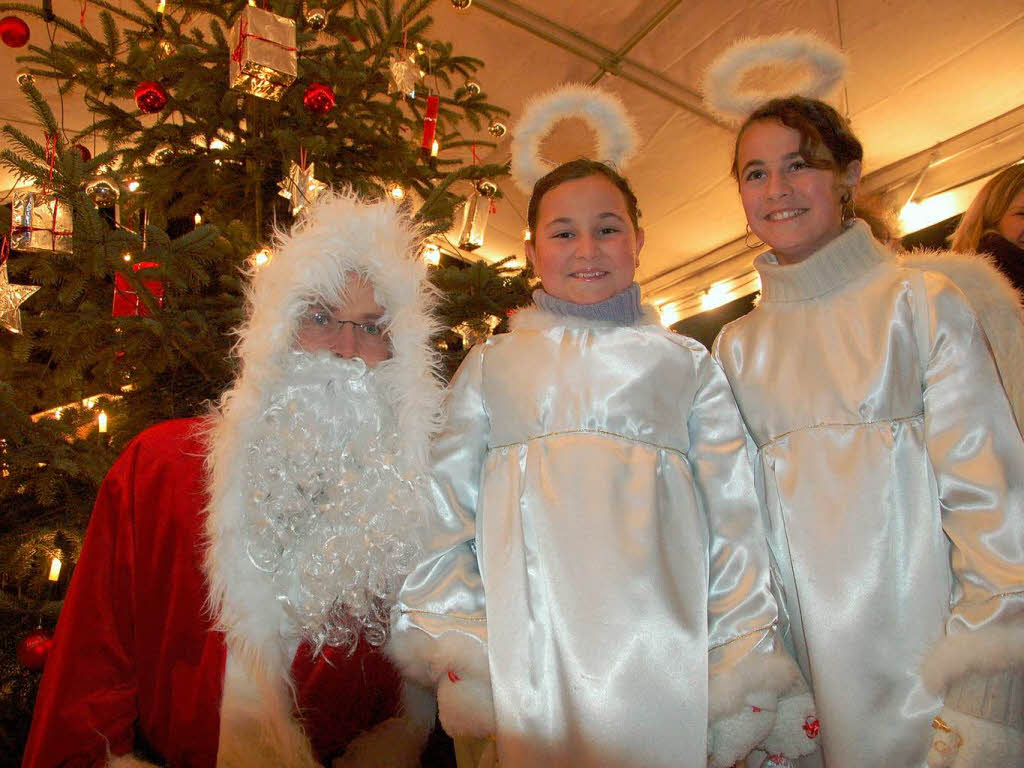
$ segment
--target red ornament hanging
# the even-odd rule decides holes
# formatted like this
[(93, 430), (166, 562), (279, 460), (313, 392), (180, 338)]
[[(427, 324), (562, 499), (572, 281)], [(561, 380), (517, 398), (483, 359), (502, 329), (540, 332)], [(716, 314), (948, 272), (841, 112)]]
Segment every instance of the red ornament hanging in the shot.
[(73, 146), (73, 150), (78, 153), (81, 158), (83, 162), (88, 162), (92, 157), (92, 153), (85, 145), (81, 144), (76, 144)]
[(431, 155), (433, 147), (436, 129), (437, 119), (439, 108), (439, 96), (431, 94), (427, 98), (426, 109), (424, 117), (423, 131), (421, 145), (421, 152), (425, 155)]
[(135, 90), (135, 100), (137, 105), (141, 111), (147, 114), (153, 114), (162, 110), (168, 101), (168, 96), (166, 91), (162, 85), (155, 81), (142, 81), (137, 86)]
[(40, 627), (32, 631), (18, 643), (16, 651), (18, 661), (25, 668), (35, 671), (41, 670), (45, 664), (53, 643), (52, 637)]
[(303, 102), (307, 110), (315, 114), (324, 115), (335, 106), (335, 97), (332, 88), (328, 85), (321, 83), (311, 83), (307, 88), (303, 97)]
[(24, 46), (30, 40), (30, 31), (28, 25), (21, 18), (14, 16), (8, 16), (0, 19), (0, 39), (6, 45), (13, 48), (19, 48)]

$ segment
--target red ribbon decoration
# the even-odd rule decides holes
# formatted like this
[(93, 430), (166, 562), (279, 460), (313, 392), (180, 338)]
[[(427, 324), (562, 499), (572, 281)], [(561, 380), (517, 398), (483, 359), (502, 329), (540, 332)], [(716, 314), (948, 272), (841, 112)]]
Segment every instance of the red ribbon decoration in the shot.
[(86, 8), (87, 10), (88, 0), (83, 0), (81, 6), (80, 25), (84, 26), (85, 22)]
[(0, 268), (6, 262), (9, 256), (10, 244), (10, 239), (8, 234), (5, 234), (0, 245)]
[(298, 48), (286, 46), (279, 42), (253, 34), (247, 33), (248, 21), (244, 15), (241, 20), (239, 32), (239, 41), (234, 51), (232, 52), (231, 59), (241, 64), (244, 53), (246, 39), (250, 37), (254, 39), (263, 41), (287, 51), (292, 52)]
[(436, 129), (437, 120), (439, 108), (439, 96), (430, 94), (427, 98), (426, 109), (424, 117), (423, 130), (421, 145), (421, 152), (425, 155), (431, 155)]

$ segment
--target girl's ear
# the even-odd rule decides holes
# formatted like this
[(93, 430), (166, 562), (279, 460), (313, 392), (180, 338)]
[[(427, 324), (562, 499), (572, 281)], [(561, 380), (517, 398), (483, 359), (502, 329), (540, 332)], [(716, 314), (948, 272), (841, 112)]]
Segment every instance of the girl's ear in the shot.
[(846, 169), (840, 174), (839, 181), (841, 186), (849, 190), (851, 200), (853, 199), (856, 189), (859, 185), (861, 179), (862, 169), (862, 163), (858, 159), (850, 162)]
[(639, 228), (636, 233), (636, 243), (635, 266), (639, 268), (640, 258), (640, 254), (645, 242), (645, 232), (643, 228)]
[(531, 233), (531, 239), (524, 242), (526, 256), (529, 262), (532, 266), (535, 272), (537, 271), (536, 256), (536, 250), (532, 239), (533, 235)]

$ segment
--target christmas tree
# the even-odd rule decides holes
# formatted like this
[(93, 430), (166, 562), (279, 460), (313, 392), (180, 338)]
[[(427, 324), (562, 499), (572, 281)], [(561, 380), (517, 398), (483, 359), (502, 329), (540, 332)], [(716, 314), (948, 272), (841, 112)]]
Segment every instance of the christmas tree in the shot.
[[(474, 79), (483, 62), (456, 55), (451, 44), (430, 39), (429, 2), (327, 1), (314, 8), (288, 1), (256, 6), (195, 0), (151, 6), (139, 0), (129, 10), (98, 0), (83, 5), (84, 23), (55, 16), (46, 0), (42, 7), (0, 2), (2, 13), (46, 19), (51, 44), (26, 47), (17, 81), (39, 122), (38, 133), (4, 126), (6, 146), (0, 159), (23, 182), (10, 198), (11, 215), (0, 219), (4, 241), (0, 282), (0, 646), (0, 765), (17, 764), (28, 725), (38, 675), (16, 659), (15, 648), (36, 625), (52, 630), (100, 481), (128, 440), (154, 422), (203, 412), (234, 376), (231, 331), (242, 318), (244, 274), (270, 257), (274, 230), (287, 228), (324, 185), (351, 186), (363, 194), (404, 196), (429, 231), (447, 231), (464, 196), (479, 195), (480, 182), (503, 174), (504, 166), (476, 164), (473, 135), (502, 133), (505, 111), (491, 104)], [(503, 329), (507, 310), (528, 301), (528, 279), (503, 265), (465, 265), (448, 260), (433, 273), (444, 292), (443, 320), (455, 329), (438, 342), (454, 364), (481, 333)], [(82, 130), (70, 133), (37, 87), (48, 81), (84, 100), (94, 120)], [(65, 564), (53, 584), (48, 581), (55, 559)]]

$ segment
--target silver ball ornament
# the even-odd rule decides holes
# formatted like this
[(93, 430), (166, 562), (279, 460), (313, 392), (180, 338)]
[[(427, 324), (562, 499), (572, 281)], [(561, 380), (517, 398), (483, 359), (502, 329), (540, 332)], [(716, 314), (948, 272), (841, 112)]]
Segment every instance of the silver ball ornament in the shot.
[(456, 10), (463, 11), (468, 10), (472, 4), (472, 0), (451, 0), (451, 4)]
[(490, 181), (486, 180), (481, 180), (476, 183), (476, 189), (477, 193), (484, 197), (493, 197), (498, 191), (497, 185)]
[(495, 121), (487, 128), (490, 135), (496, 138), (502, 138), (507, 132), (507, 128), (505, 124)]
[(465, 84), (465, 88), (468, 93), (473, 96), (477, 96), (481, 94), (482, 90), (480, 84), (474, 81), (469, 81)]
[(108, 207), (116, 204), (120, 196), (120, 192), (116, 184), (113, 180), (106, 177), (101, 177), (90, 182), (86, 187), (86, 193), (92, 202), (99, 207)]
[(306, 11), (305, 18), (306, 24), (315, 31), (322, 31), (327, 25), (327, 14), (325, 9), (321, 8), (311, 8)]

